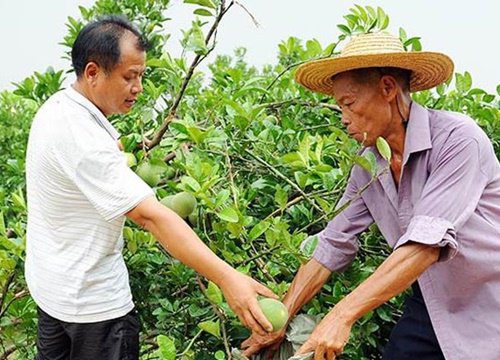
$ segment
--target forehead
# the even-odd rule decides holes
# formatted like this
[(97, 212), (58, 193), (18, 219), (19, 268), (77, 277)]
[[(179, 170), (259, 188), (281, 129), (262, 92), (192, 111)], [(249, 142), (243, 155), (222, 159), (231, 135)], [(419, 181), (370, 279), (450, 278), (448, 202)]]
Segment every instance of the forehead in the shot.
[(338, 100), (342, 97), (350, 95), (354, 95), (358, 93), (361, 89), (361, 84), (356, 80), (352, 74), (348, 72), (346, 72), (335, 75), (332, 80), (332, 94), (334, 98)]
[(146, 52), (138, 48), (138, 38), (130, 32), (127, 32), (121, 37), (120, 42), (120, 61), (118, 66), (127, 67), (145, 67), (146, 57)]

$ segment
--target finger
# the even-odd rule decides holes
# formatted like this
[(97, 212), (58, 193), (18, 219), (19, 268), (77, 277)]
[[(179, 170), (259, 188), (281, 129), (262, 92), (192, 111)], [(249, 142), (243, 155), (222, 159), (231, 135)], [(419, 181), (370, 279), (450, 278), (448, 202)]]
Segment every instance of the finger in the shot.
[(249, 358), (256, 353), (261, 349), (259, 345), (258, 344), (248, 347), (244, 352), (243, 350), (243, 355)]
[(248, 338), (242, 342), (240, 346), (242, 349), (245, 348), (252, 346), (253, 341), (254, 343), (253, 336), (252, 336)]
[(314, 360), (324, 360), (325, 353), (325, 349), (323, 345), (318, 345), (315, 350), (314, 355)]
[(256, 289), (257, 293), (266, 297), (271, 298), (278, 300), (279, 300), (279, 297), (273, 292), (265, 286), (256, 281), (255, 280), (256, 286), (257, 284)]
[(296, 355), (300, 355), (313, 351), (313, 349), (309, 341), (306, 341), (299, 349), (295, 354)]
[[(252, 310), (252, 305), (250, 305), (250, 311), (246, 311), (244, 315), (247, 326), (249, 328), (254, 332), (262, 336), (264, 336), (268, 334), (268, 332), (255, 317)], [(269, 324), (272, 330), (272, 325), (265, 319)], [(263, 314), (261, 315), (265, 318)]]
[(273, 331), (273, 326), (263, 313), (259, 305), (258, 304), (257, 300), (254, 299), (254, 300), (250, 302), (249, 307), (251, 314), (256, 321), (257, 321), (259, 325), (264, 331), (271, 332)]
[(328, 348), (327, 351), (327, 360), (334, 360), (336, 357), (336, 353), (332, 348)]

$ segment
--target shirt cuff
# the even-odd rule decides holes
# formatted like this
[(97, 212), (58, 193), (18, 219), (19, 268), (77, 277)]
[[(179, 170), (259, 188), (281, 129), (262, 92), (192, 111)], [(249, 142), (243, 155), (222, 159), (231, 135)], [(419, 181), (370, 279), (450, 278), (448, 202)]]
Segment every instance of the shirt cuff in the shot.
[(358, 248), (357, 238), (347, 234), (326, 229), (318, 234), (319, 238), (318, 244), (313, 254), (313, 258), (332, 272), (342, 272), (346, 270), (357, 254)]
[(447, 261), (453, 258), (458, 252), (458, 243), (456, 240), (456, 233), (453, 224), (447, 220), (442, 218), (420, 215), (412, 218), (406, 232), (398, 241), (394, 247), (394, 250), (410, 241), (427, 245), (441, 248), (439, 260), (437, 261)]

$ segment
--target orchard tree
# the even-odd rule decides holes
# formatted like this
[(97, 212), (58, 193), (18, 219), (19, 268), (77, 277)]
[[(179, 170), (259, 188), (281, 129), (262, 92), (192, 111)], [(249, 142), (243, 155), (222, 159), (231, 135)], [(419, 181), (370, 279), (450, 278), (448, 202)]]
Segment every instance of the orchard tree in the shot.
[[(344, 41), (355, 34), (385, 30), (390, 19), (381, 8), (355, 6), (344, 16), (345, 22), (338, 25), (339, 35), (336, 42), (325, 45), (314, 39), (306, 41), (291, 37), (278, 44), (277, 62), (258, 69), (245, 62), (245, 49), (235, 49), (233, 56), (219, 55), (209, 64), (206, 74), (198, 69), (217, 45), (217, 30), (234, 8), (242, 5), (234, 0), (184, 0), (193, 11), (192, 25), (183, 31), (182, 57), (173, 57), (168, 51), (169, 0), (99, 0), (90, 8), (80, 7), (81, 19), (68, 18), (68, 32), (63, 41), (69, 51), (77, 34), (84, 24), (103, 14), (124, 14), (137, 24), (154, 45), (147, 57), (148, 68), (144, 78), (144, 92), (130, 114), (110, 119), (123, 135), (122, 142), (131, 167), (153, 187), (158, 198), (169, 207), (181, 199), (188, 199), (180, 211), (199, 236), (219, 256), (236, 268), (264, 283), (279, 295), (284, 295), (299, 266), (310, 258), (317, 239), (314, 235), (340, 210), (336, 208), (352, 166), (360, 166), (372, 174), (372, 182), (386, 169), (377, 169), (373, 155), (358, 156), (358, 146), (342, 129), (339, 109), (331, 98), (305, 90), (293, 80), (295, 68), (305, 61), (335, 55)], [(141, 358), (146, 359), (229, 359), (233, 348), (249, 335), (229, 308), (216, 285), (203, 279), (165, 252), (150, 234), (128, 221), (124, 230), (125, 252), (134, 299), (141, 317)], [(24, 157), (30, 122), (38, 107), (63, 85), (64, 72), (50, 69), (43, 74), (37, 73), (18, 84), (15, 92), (3, 91), (0, 96), (0, 359), (29, 358), (35, 353), (36, 307), (27, 290), (23, 274), (26, 214), (24, 175)], [(413, 95), (414, 100), (428, 107), (464, 112), (476, 119), (490, 137), (500, 155), (499, 97), (473, 87), (471, 75), (467, 73), (455, 74), (454, 81)], [(301, 311), (312, 319), (322, 316), (337, 302), (373, 272), (390, 251), (376, 227), (372, 227), (360, 237), (361, 247), (358, 257), (346, 272), (334, 275), (317, 296)], [(344, 359), (377, 359), (392, 327), (400, 314), (403, 297), (397, 297), (359, 320), (353, 328), (351, 340), (345, 350)], [(419, 51), (422, 47), (418, 37), (409, 36), (400, 28), (400, 37), (409, 50)], [(381, 147), (382, 156), (391, 156)]]

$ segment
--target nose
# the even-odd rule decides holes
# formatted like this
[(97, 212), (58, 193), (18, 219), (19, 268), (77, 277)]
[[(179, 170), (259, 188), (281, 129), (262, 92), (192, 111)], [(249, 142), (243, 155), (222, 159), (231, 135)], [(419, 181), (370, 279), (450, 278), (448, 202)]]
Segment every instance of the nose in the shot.
[(143, 91), (142, 80), (143, 79), (137, 79), (137, 80), (134, 84), (131, 89), (132, 93), (135, 95), (142, 92)]
[(348, 116), (347, 116), (343, 113), (342, 112), (341, 118), (341, 122), (343, 125), (347, 127), (351, 122)]

